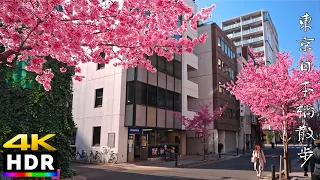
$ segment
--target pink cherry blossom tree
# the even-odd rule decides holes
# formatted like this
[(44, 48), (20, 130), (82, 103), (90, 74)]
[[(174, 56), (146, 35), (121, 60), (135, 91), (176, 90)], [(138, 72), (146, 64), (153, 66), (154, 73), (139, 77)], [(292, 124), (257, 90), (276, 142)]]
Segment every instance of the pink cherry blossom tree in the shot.
[[(262, 117), (260, 120), (262, 124), (267, 124), (282, 132), (282, 138), (284, 146), (284, 155), (285, 161), (284, 165), (285, 173), (285, 178), (288, 178), (289, 173), (287, 160), (288, 160), (288, 131), (292, 122), (295, 126), (301, 122), (301, 118), (305, 119), (312, 115), (312, 104), (320, 97), (320, 70), (314, 67), (315, 58), (312, 53), (302, 54), (297, 68), (289, 69), (293, 60), (288, 53), (282, 52), (277, 54), (277, 60), (276, 64), (267, 66), (258, 54), (254, 53), (255, 60), (250, 59), (247, 66), (241, 64), (242, 68), (241, 72), (237, 75), (237, 82), (226, 83), (226, 88), (239, 100), (250, 106), (253, 113)], [(310, 62), (310, 71), (306, 66)], [(301, 65), (303, 65), (304, 69), (301, 69)]]
[(222, 114), (225, 108), (226, 107), (215, 109), (211, 114), (210, 111), (211, 103), (209, 104), (205, 104), (199, 105), (199, 109), (196, 113), (192, 119), (187, 118), (187, 117), (175, 112), (174, 115), (177, 119), (181, 120), (181, 122), (185, 127), (186, 130), (193, 131), (200, 135), (201, 136), (200, 140), (203, 145), (203, 160), (205, 160), (205, 144), (208, 138), (212, 133), (212, 132), (209, 127), (213, 122), (213, 121), (218, 119)]
[[(124, 68), (141, 66), (153, 72), (157, 70), (153, 67), (145, 55), (151, 56), (154, 52), (170, 61), (173, 57), (173, 53), (192, 52), (195, 44), (204, 43), (206, 39), (206, 33), (192, 40), (185, 38), (175, 39), (174, 35), (182, 35), (190, 27), (196, 31), (198, 21), (207, 19), (215, 5), (203, 9), (194, 15), (192, 8), (187, 6), (183, 0), (65, 0), (2, 0), (0, 10), (0, 44), (4, 45), (5, 51), (0, 54), (0, 62), (12, 66), (14, 61), (20, 61), (32, 58), (26, 69), (38, 74), (37, 81), (42, 84), (46, 90), (50, 90), (50, 82), (54, 75), (51, 70), (42, 68), (46, 62), (45, 57), (50, 56), (70, 66), (77, 66), (81, 63), (91, 62), (108, 64), (112, 62), (114, 66), (120, 66)], [(81, 81), (82, 77), (77, 74), (75, 80)], [(77, 73), (81, 73), (81, 69), (78, 68)], [(179, 21), (179, 15), (183, 16)], [(61, 72), (66, 71), (62, 67)]]

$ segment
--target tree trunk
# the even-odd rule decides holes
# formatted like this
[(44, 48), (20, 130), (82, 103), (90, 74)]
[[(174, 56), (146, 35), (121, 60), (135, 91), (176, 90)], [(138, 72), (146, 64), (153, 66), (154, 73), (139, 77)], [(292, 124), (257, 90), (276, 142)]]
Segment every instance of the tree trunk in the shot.
[(284, 155), (284, 180), (288, 180), (289, 178), (289, 169), (288, 164), (289, 166), (288, 159), (288, 138), (287, 125), (287, 121), (286, 119), (283, 123), (283, 135)]
[(206, 143), (205, 138), (203, 138), (203, 148), (202, 157), (203, 155), (202, 159), (204, 162), (205, 158), (205, 141)]

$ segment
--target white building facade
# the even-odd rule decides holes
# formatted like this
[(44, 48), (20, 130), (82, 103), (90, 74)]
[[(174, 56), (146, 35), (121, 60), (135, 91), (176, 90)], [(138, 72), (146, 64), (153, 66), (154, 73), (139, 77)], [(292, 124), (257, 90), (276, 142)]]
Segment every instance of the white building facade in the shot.
[[(222, 29), (227, 35), (234, 43), (237, 47), (250, 46), (254, 52), (262, 53), (266, 65), (275, 64), (277, 60), (276, 55), (279, 51), (278, 38), (278, 34), (276, 29), (271, 19), (269, 12), (265, 10), (258, 10), (258, 11), (250, 13), (236, 17), (230, 19), (222, 22)], [(272, 126), (266, 125), (261, 128), (266, 129), (272, 130)]]
[[(175, 54), (174, 60), (170, 62), (163, 58), (155, 55), (149, 57), (152, 63), (158, 70), (155, 74), (139, 67), (135, 68), (123, 69), (120, 67), (115, 67), (111, 64), (105, 65), (99, 65), (92, 63), (80, 64), (84, 78), (82, 82), (74, 82), (73, 103), (73, 114), (77, 129), (76, 140), (75, 145), (81, 150), (90, 151), (94, 149), (101, 150), (101, 147), (108, 147), (113, 151), (118, 154), (118, 162), (130, 162), (136, 159), (148, 159), (160, 156), (162, 155), (164, 146), (168, 148), (175, 147), (182, 156), (187, 153), (186, 132), (184, 131), (180, 121), (173, 116), (173, 112), (180, 112), (191, 119), (195, 113), (188, 108), (188, 100), (198, 98), (198, 85), (190, 80), (189, 75), (190, 71), (195, 71), (198, 67), (198, 57), (190, 53), (184, 53), (180, 55)], [(181, 37), (198, 38), (198, 33), (196, 31), (189, 29)], [(198, 8), (193, 0), (185, 0), (187, 4), (193, 8), (195, 14)]]

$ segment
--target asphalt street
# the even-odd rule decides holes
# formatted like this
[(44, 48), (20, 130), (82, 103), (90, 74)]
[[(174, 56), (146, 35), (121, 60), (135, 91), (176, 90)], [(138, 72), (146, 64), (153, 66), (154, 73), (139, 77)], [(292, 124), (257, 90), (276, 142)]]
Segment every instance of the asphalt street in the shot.
[[(127, 179), (136, 180), (169, 180), (191, 179), (195, 180), (200, 179), (220, 180), (224, 179), (241, 180), (251, 180), (259, 179), (253, 169), (253, 164), (250, 162), (251, 154), (237, 157), (231, 159), (218, 162), (214, 162), (195, 166), (186, 168), (153, 167), (148, 167), (142, 166), (130, 168), (126, 168), (119, 166), (83, 165), (73, 164), (73, 168), (76, 169), (79, 174), (85, 177), (89, 180), (110, 180), (119, 179), (123, 180)], [(267, 163), (265, 166), (265, 170), (262, 175), (262, 179), (270, 179), (271, 164), (275, 164), (277, 173), (279, 166), (279, 155), (283, 154), (282, 146), (276, 149), (272, 149), (265, 151)], [(300, 152), (301, 147), (295, 146), (289, 148), (292, 160), (293, 172), (302, 172), (302, 168), (300, 168), (298, 160), (299, 158), (297, 154)]]

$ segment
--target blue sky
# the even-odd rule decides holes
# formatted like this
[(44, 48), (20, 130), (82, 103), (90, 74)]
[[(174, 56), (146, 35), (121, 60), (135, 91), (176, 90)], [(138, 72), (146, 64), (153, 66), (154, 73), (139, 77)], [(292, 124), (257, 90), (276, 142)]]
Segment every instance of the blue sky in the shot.
[[(282, 51), (292, 52), (291, 56), (295, 59), (294, 60), (292, 67), (296, 67), (299, 58), (302, 51), (299, 50), (300, 46), (299, 42), (295, 41), (303, 38), (301, 37), (314, 38), (316, 39), (310, 45), (313, 49), (314, 54), (317, 58), (316, 66), (320, 66), (320, 0), (290, 0), (292, 1), (286, 0), (196, 0), (199, 10), (204, 7), (207, 7), (212, 4), (216, 4), (216, 8), (212, 12), (212, 17), (208, 20), (206, 22), (210, 21), (215, 22), (221, 27), (221, 22), (228, 19), (248, 13), (256, 11), (261, 9), (269, 11), (272, 20), (278, 32), (279, 50)], [(313, 28), (305, 32), (300, 29), (299, 18), (307, 12), (311, 16), (312, 20), (309, 25)]]

